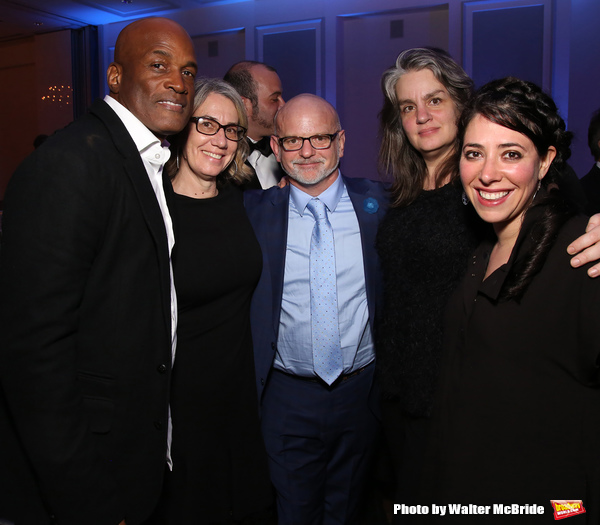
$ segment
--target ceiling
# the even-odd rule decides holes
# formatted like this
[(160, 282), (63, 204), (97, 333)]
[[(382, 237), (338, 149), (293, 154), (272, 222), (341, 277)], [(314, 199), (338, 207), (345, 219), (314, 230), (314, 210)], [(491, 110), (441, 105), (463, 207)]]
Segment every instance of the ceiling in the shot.
[(100, 25), (154, 15), (167, 16), (175, 11), (197, 8), (209, 4), (227, 3), (232, 0), (0, 0), (0, 42), (30, 36), (36, 34), (61, 30), (78, 28), (90, 25)]

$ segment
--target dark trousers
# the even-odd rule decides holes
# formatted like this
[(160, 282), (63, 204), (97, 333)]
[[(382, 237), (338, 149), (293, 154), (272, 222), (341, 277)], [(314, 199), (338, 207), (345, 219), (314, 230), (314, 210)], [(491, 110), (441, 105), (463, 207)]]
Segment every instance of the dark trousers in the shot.
[(277, 493), (278, 525), (331, 525), (356, 523), (379, 424), (369, 405), (369, 398), (373, 381), (374, 364), (362, 371), (329, 387), (322, 383), (298, 378), (273, 370), (264, 394), (262, 406), (262, 428), (269, 460), (270, 475)]

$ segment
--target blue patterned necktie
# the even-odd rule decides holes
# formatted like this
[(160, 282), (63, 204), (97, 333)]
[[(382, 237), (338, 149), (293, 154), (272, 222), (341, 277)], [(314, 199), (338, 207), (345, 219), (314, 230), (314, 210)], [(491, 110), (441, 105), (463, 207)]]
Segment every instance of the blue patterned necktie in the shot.
[(313, 214), (316, 222), (311, 236), (310, 255), (311, 326), (312, 332), (313, 364), (315, 373), (330, 386), (339, 376), (343, 370), (343, 363), (339, 331), (334, 240), (333, 231), (327, 216), (327, 211), (323, 202), (318, 199), (311, 199), (307, 205), (308, 210)]

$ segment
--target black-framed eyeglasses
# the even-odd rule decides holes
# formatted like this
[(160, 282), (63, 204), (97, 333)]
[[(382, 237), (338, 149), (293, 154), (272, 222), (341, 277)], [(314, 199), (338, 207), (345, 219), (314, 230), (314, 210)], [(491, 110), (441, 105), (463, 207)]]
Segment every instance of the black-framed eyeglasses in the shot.
[(339, 130), (332, 134), (320, 134), (307, 137), (290, 136), (278, 138), (278, 141), (283, 150), (288, 152), (301, 150), (304, 144), (307, 139), (313, 148), (319, 150), (328, 149), (331, 145), (333, 141), (340, 132), (342, 130)]
[(195, 122), (197, 131), (202, 134), (211, 136), (217, 134), (222, 128), (224, 131), (225, 137), (229, 140), (238, 142), (244, 139), (246, 135), (247, 129), (242, 126), (235, 124), (227, 124), (223, 125), (211, 117), (192, 117), (189, 121)]

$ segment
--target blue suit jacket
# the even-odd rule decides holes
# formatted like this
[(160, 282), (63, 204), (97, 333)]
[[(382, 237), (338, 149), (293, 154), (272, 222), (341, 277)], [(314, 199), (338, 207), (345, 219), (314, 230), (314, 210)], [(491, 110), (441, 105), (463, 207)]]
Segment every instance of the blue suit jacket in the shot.
[[(290, 190), (289, 185), (282, 189), (275, 187), (265, 191), (245, 191), (245, 204), (248, 215), (263, 252), (263, 270), (252, 300), (251, 318), (258, 397), (260, 402), (275, 357), (281, 308), (288, 228), (288, 206)], [(379, 262), (374, 244), (378, 226), (386, 211), (388, 199), (387, 191), (381, 183), (369, 179), (343, 178), (358, 219), (361, 234), (367, 296), (371, 328), (374, 332), (374, 321), (381, 298), (381, 280)]]

